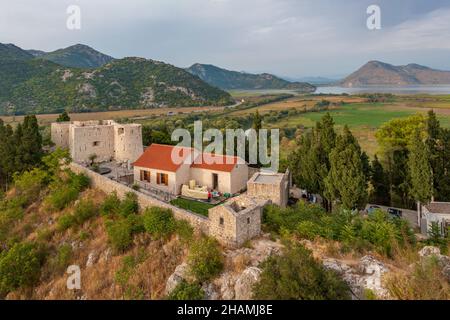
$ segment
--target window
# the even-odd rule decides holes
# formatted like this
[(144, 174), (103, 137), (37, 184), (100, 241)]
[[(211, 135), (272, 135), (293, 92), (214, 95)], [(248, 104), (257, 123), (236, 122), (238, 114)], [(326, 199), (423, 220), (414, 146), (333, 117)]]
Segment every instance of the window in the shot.
[(100, 141), (94, 141), (93, 144), (94, 147), (96, 147), (100, 146)]
[(250, 224), (251, 221), (249, 216), (247, 219), (247, 224)]
[(149, 171), (141, 170), (140, 173), (140, 179), (141, 181), (145, 181), (150, 183), (151, 181), (151, 176)]
[(169, 182), (169, 178), (168, 174), (160, 173), (158, 173), (157, 176), (157, 184), (159, 185), (163, 185), (168, 186)]
[(224, 224), (224, 218), (222, 217), (220, 217), (219, 223), (222, 227)]

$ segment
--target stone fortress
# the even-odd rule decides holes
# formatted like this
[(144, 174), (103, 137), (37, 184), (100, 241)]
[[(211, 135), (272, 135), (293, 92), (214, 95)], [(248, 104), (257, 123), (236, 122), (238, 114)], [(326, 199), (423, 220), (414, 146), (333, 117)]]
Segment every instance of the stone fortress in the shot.
[(120, 163), (132, 163), (143, 153), (142, 132), (142, 128), (140, 124), (119, 124), (112, 120), (107, 120), (103, 121), (86, 121), (82, 122), (78, 121), (70, 122), (52, 123), (51, 128), (51, 138), (57, 147), (68, 149), (73, 160), (78, 163), (88, 163), (94, 154), (96, 157), (95, 162), (107, 162), (114, 161)]
[[(109, 163), (126, 164), (129, 168), (144, 152), (142, 137), (142, 126), (138, 124), (120, 124), (111, 120), (95, 121), (51, 123), (51, 138), (57, 147), (69, 150), (73, 161), (70, 167), (74, 172), (86, 174), (90, 179), (93, 187), (101, 189), (107, 194), (115, 192), (122, 198), (130, 191), (137, 194), (139, 205), (143, 208), (150, 206), (157, 206), (172, 209), (175, 218), (186, 220), (196, 229), (215, 238), (224, 245), (230, 247), (240, 247), (248, 240), (260, 236), (263, 210), (264, 206), (271, 203), (284, 207), (287, 205), (291, 183), (289, 171), (283, 174), (266, 173), (254, 170), (247, 173), (247, 191), (222, 203), (210, 209), (207, 217), (198, 215), (189, 211), (176, 207), (147, 193), (133, 189), (130, 184), (125, 184), (93, 171), (89, 166), (93, 155), (97, 163)], [(155, 153), (155, 157), (162, 156)]]

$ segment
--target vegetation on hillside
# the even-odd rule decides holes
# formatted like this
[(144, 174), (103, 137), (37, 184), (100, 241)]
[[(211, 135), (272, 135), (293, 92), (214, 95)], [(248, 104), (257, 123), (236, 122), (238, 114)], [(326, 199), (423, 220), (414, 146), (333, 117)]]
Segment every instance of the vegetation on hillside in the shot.
[[(67, 67), (40, 58), (30, 59), (19, 58), (13, 59), (9, 57), (5, 53), (0, 56), (0, 114), (19, 114), (60, 112), (64, 110), (75, 112), (98, 111), (162, 107), (219, 105), (233, 104), (233, 100), (229, 94), (206, 83), (182, 69), (161, 62), (139, 58), (127, 58), (113, 61), (96, 69), (89, 70)], [(11, 49), (8, 54), (19, 57), (18, 53)]]

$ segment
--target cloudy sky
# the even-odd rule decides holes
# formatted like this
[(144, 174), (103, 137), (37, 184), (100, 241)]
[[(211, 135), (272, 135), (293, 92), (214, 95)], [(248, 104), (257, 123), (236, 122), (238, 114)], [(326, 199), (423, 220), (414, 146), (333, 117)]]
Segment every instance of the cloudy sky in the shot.
[[(413, 62), (436, 68), (450, 70), (450, 0), (214, 0), (0, 0), (0, 42), (16, 44), (21, 47), (49, 51), (79, 43), (86, 44), (115, 57), (138, 56), (160, 60), (182, 67), (188, 66), (196, 62), (215, 64), (229, 69), (252, 72), (270, 72), (278, 75), (294, 77), (313, 76), (340, 76), (348, 74), (369, 60), (380, 60), (395, 64), (405, 64)], [(366, 25), (368, 5), (377, 4), (381, 9), (382, 30), (369, 30)], [(68, 15), (65, 10), (71, 5), (78, 5), (81, 10), (81, 30), (68, 30), (66, 26)]]

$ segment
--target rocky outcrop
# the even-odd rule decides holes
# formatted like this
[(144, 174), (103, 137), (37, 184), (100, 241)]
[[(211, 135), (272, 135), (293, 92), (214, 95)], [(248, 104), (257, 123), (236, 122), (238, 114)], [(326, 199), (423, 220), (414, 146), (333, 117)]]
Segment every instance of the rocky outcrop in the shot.
[(342, 276), (343, 280), (348, 284), (352, 292), (353, 298), (357, 300), (365, 299), (365, 290), (371, 290), (378, 298), (385, 299), (389, 299), (389, 292), (383, 287), (382, 280), (383, 275), (390, 270), (381, 262), (370, 256), (363, 256), (357, 265), (351, 266), (339, 260), (327, 258), (323, 260), (323, 265), (328, 269), (333, 270)]
[(251, 300), (253, 295), (253, 291), (252, 291), (254, 284), (259, 281), (262, 270), (256, 267), (248, 267), (237, 279), (234, 287), (235, 295), (235, 300)]
[(449, 282), (450, 280), (450, 257), (446, 255), (441, 254), (441, 250), (439, 248), (432, 246), (426, 246), (419, 251), (419, 255), (422, 259), (433, 258), (437, 259), (439, 265), (442, 269), (442, 273)]
[[(258, 266), (271, 255), (280, 253), (282, 246), (280, 243), (271, 241), (266, 237), (252, 241), (252, 248), (242, 248), (234, 250), (227, 250), (225, 253), (226, 265), (230, 267), (210, 283), (203, 283), (202, 288), (205, 293), (205, 299), (210, 300), (216, 300), (220, 299), (225, 300), (250, 300), (252, 297), (252, 290), (253, 286), (259, 279), (262, 271)], [(181, 263), (175, 270), (166, 283), (165, 293), (170, 294), (180, 282), (184, 281), (193, 281), (189, 274), (189, 266), (185, 263)]]
[(171, 293), (183, 280), (187, 280), (189, 277), (189, 268), (187, 264), (188, 263), (181, 263), (183, 264), (178, 265), (175, 270), (173, 274), (169, 277), (166, 283), (165, 294), (167, 295)]

